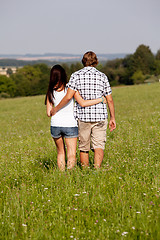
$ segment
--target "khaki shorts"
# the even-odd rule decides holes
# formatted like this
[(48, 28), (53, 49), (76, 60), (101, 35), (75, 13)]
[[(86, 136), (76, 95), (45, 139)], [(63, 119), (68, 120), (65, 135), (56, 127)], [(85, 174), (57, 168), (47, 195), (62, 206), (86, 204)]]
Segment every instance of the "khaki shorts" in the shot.
[(104, 150), (105, 146), (106, 138), (106, 133), (108, 121), (106, 118), (104, 121), (96, 122), (85, 122), (78, 120), (79, 141), (79, 150), (84, 151), (88, 151), (91, 149), (93, 149), (100, 148)]

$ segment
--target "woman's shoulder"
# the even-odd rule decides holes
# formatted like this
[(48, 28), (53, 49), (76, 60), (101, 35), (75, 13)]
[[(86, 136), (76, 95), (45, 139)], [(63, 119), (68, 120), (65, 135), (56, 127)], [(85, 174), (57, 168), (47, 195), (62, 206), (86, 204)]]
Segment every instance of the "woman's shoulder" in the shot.
[(67, 91), (67, 87), (63, 88), (64, 89), (60, 88), (56, 90), (53, 90), (53, 93), (62, 93)]
[(61, 90), (53, 90), (53, 94), (55, 96), (53, 97), (60, 96), (66, 95), (67, 91), (67, 89), (65, 88)]

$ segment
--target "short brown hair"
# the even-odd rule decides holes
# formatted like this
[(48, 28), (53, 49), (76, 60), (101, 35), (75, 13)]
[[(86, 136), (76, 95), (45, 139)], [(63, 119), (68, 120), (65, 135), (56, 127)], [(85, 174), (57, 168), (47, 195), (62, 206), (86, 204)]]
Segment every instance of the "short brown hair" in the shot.
[(82, 62), (84, 66), (93, 66), (93, 67), (97, 65), (98, 64), (98, 60), (96, 54), (94, 52), (90, 51), (89, 51), (87, 52), (83, 55), (83, 57)]

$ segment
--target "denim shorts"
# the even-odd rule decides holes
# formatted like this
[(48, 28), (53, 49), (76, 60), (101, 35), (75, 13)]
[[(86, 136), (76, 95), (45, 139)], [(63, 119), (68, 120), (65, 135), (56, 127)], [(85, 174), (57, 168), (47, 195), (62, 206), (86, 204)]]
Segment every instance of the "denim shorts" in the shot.
[(57, 127), (51, 126), (50, 131), (51, 129), (51, 136), (54, 138), (64, 137), (67, 138), (74, 138), (78, 137), (78, 127)]

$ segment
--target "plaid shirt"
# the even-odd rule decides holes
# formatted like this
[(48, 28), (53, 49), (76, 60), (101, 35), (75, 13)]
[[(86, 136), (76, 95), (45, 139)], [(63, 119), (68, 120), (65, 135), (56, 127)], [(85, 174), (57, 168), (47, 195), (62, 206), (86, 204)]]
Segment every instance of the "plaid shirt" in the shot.
[[(76, 91), (78, 90), (83, 99), (86, 100), (96, 99), (102, 97), (102, 96), (106, 96), (112, 93), (108, 79), (106, 75), (95, 68), (90, 66), (88, 66), (72, 74), (69, 83), (66, 85), (73, 90)], [(74, 114), (75, 118), (85, 122), (96, 122), (105, 120), (108, 116), (107, 112), (107, 108), (106, 104), (102, 103), (87, 107), (81, 107), (76, 101), (75, 103), (74, 110)]]

